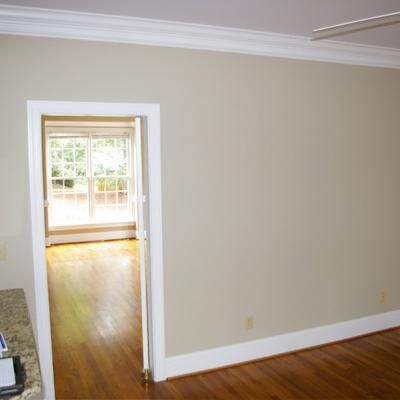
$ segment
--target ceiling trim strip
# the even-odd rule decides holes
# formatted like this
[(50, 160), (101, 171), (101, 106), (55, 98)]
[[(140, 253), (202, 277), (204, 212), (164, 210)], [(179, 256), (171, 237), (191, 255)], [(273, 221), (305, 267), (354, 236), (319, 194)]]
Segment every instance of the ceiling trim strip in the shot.
[(72, 39), (124, 43), (205, 50), (287, 58), (400, 69), (400, 49), (346, 43), (335, 41), (326, 41), (318, 42), (306, 37), (240, 29), (139, 18), (38, 8), (4, 5), (0, 5), (0, 34)]

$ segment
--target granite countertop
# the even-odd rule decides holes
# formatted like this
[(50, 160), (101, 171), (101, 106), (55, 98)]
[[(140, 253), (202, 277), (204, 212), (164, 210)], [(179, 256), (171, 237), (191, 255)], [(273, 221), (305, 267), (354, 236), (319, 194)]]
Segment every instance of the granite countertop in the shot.
[(21, 395), (10, 397), (10, 400), (17, 400), (28, 399), (41, 393), (41, 382), (40, 371), (35, 342), (24, 292), (22, 289), (11, 289), (9, 290), (0, 290), (0, 330), (4, 335), (9, 351), (3, 354), (3, 357), (18, 355), (21, 357), (21, 362), (24, 366), (26, 375), (25, 389)]

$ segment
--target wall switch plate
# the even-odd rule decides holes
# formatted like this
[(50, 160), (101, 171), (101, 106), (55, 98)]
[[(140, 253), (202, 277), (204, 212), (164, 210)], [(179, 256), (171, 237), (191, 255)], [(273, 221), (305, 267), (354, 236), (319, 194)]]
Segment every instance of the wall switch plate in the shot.
[(6, 259), (6, 245), (4, 241), (0, 241), (0, 261)]

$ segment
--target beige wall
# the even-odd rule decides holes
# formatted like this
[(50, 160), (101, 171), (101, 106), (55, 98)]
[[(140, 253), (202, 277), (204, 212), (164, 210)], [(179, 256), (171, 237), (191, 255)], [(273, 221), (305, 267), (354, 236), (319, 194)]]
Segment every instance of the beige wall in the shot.
[[(26, 99), (161, 103), (163, 204), (167, 354), (175, 355), (359, 317), (400, 308), (400, 209), (400, 137), (399, 133), (400, 71), (189, 50), (2, 36), (0, 40), (0, 188), (0, 235), (8, 244), (8, 260), (0, 263), (1, 288), (21, 286), (26, 289), (32, 310), (34, 301), (28, 186)], [(244, 317), (249, 314), (254, 315), (255, 325), (252, 331), (244, 330)], [(383, 305), (378, 302), (378, 291), (387, 290), (387, 303)]]

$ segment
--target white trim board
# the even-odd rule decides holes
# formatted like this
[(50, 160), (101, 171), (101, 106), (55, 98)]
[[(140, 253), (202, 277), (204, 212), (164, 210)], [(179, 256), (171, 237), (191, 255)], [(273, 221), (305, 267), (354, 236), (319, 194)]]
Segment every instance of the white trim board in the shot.
[(43, 101), (27, 101), (29, 180), (33, 259), (37, 330), (37, 341), (45, 398), (54, 399), (54, 387), (49, 307), (45, 251), (43, 183), (41, 118), (42, 114), (51, 115), (102, 115), (125, 116), (144, 116), (146, 124), (148, 159), (149, 227), (149, 257), (151, 261), (149, 270), (150, 282), (149, 299), (150, 341), (152, 349), (152, 356), (153, 376), (155, 381), (165, 380), (165, 336), (164, 313), (163, 258), (162, 230), (161, 189), (161, 163), (160, 108), (158, 104), (114, 103), (71, 102)]
[(192, 353), (169, 357), (166, 360), (166, 376), (169, 378), (213, 369), (237, 364), (308, 348), (371, 333), (390, 328), (400, 326), (400, 310), (384, 313), (357, 319), (309, 329), (294, 332), (248, 342)]
[(47, 239), (47, 244), (79, 243), (84, 242), (99, 241), (110, 240), (136, 238), (136, 230), (119, 230), (117, 231), (93, 232), (80, 233), (66, 234), (56, 235), (58, 234), (51, 234)]
[(206, 50), (288, 58), (370, 66), (400, 69), (400, 49), (365, 45), (334, 41), (313, 41), (308, 37), (223, 27), (150, 19), (110, 15), (7, 5), (0, 5), (0, 34), (4, 34), (86, 40), (125, 43)]
[(87, 223), (66, 225), (48, 226), (51, 233), (59, 231), (67, 231), (71, 229), (83, 229), (81, 230), (90, 229), (94, 229), (101, 228), (105, 229), (110, 228), (119, 228), (119, 230), (129, 230), (126, 228), (130, 226), (134, 229), (136, 222), (132, 220), (130, 221), (107, 222)]

